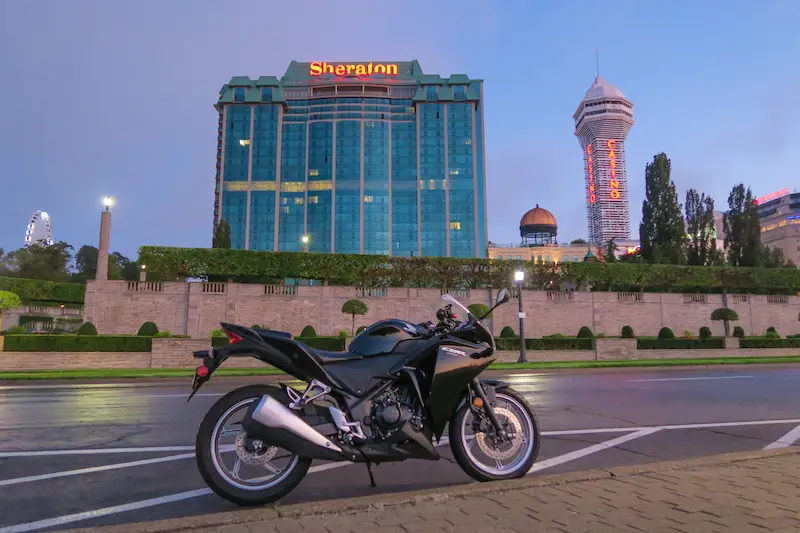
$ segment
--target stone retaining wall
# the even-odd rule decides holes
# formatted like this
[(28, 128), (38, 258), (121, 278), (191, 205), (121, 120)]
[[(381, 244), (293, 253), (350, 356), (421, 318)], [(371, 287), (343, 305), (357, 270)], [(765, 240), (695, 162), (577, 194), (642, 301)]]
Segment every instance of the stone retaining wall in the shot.
[[(151, 352), (0, 352), (0, 371), (100, 369), (195, 368), (200, 362), (192, 356), (193, 351), (208, 350), (211, 346), (210, 340), (198, 339), (163, 339), (155, 338)], [(800, 348), (774, 349), (743, 349), (733, 345), (725, 349), (691, 350), (636, 350), (636, 339), (596, 339), (596, 350), (527, 350), (526, 355), (528, 362), (587, 361), (602, 360), (667, 359), (685, 359), (731, 357), (769, 357), (800, 356)], [(256, 368), (264, 366), (257, 359), (246, 358), (230, 358), (225, 364), (225, 368)], [(519, 351), (498, 351), (498, 362), (518, 362)]]

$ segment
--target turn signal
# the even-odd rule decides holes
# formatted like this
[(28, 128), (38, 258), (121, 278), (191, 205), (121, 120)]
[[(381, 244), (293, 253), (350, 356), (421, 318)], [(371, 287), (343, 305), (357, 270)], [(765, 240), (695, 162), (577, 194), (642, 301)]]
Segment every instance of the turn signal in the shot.
[(209, 369), (204, 365), (200, 365), (196, 370), (196, 375), (201, 378), (206, 377), (209, 373)]
[(484, 403), (482, 399), (480, 397), (476, 397), (473, 401), (473, 405), (477, 408), (479, 409), (483, 407)]

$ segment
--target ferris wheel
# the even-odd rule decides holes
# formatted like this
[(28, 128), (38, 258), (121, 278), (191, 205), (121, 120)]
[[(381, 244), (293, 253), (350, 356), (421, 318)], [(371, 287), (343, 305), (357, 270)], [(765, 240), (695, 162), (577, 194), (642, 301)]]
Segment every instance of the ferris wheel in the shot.
[(51, 219), (48, 213), (43, 211), (37, 211), (32, 216), (26, 230), (24, 241), (26, 247), (36, 243), (41, 244), (43, 240), (45, 245), (49, 246), (53, 244)]

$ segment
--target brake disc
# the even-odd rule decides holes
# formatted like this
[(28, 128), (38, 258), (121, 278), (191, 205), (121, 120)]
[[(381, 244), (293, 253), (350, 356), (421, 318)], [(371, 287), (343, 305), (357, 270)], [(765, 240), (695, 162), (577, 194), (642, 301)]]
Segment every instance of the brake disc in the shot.
[(247, 450), (246, 444), (246, 440), (248, 436), (245, 431), (241, 431), (237, 435), (235, 442), (235, 447), (238, 458), (246, 464), (262, 466), (268, 463), (272, 460), (277, 453), (278, 449), (276, 446), (270, 446), (265, 449), (261, 449), (254, 451)]
[(505, 418), (505, 420), (511, 427), (507, 432), (508, 440), (496, 445), (486, 433), (477, 433), (475, 436), (479, 449), (489, 458), (501, 461), (512, 457), (518, 453), (523, 444), (523, 435), (521, 422), (516, 414), (505, 408), (495, 407), (494, 411), (499, 419)]

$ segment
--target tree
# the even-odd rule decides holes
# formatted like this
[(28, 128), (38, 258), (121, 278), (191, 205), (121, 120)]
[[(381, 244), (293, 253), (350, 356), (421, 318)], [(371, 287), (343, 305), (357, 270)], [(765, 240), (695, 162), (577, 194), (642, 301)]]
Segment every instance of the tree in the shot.
[[(97, 270), (98, 250), (95, 246), (87, 245), (82, 245), (75, 255), (75, 272), (73, 276), (75, 280), (84, 282), (88, 280), (95, 279)], [(135, 281), (139, 279), (139, 267), (137, 263), (124, 256), (119, 252), (114, 252), (109, 255), (108, 268), (108, 280), (122, 280)]]
[(575, 239), (570, 242), (571, 245), (578, 245), (587, 244), (587, 241), (581, 238), (577, 238), (579, 239)]
[(776, 247), (771, 247), (764, 244), (761, 256), (761, 265), (770, 268), (780, 268), (785, 267), (787, 263), (785, 257), (783, 249)]
[(225, 219), (221, 219), (216, 225), (212, 244), (212, 248), (224, 248), (228, 249), (231, 248), (231, 228), (229, 223)]
[(368, 311), (368, 307), (366, 303), (360, 300), (356, 299), (351, 299), (346, 302), (342, 307), (341, 312), (343, 313), (352, 315), (352, 326), (351, 333), (354, 333), (355, 329), (355, 319), (356, 315), (366, 315)]
[(714, 214), (714, 199), (694, 189), (689, 189), (686, 193), (685, 211), (686, 231), (688, 235), (687, 240), (687, 260), (689, 265), (702, 266), (714, 264), (718, 258), (716, 246), (716, 236)]
[(712, 311), (711, 318), (712, 321), (723, 321), (724, 325), (725, 336), (728, 337), (730, 336), (730, 330), (729, 321), (738, 321), (739, 317), (736, 311), (732, 309), (728, 308), (718, 308)]
[(53, 281), (69, 281), (69, 265), (72, 259), (73, 247), (62, 241), (49, 245), (42, 243), (35, 243), (8, 254), (7, 264), (13, 275), (25, 278)]
[(760, 224), (756, 205), (750, 188), (745, 189), (744, 184), (738, 184), (732, 188), (728, 201), (729, 210), (723, 215), (723, 223), (725, 235), (724, 244), (728, 262), (734, 266), (753, 267), (757, 266), (763, 262), (763, 251), (760, 238)]
[(653, 163), (646, 165), (645, 180), (645, 198), (642, 209), (642, 221), (640, 225), (640, 233), (641, 253), (644, 260), (649, 262), (678, 264), (683, 263), (684, 257), (683, 243), (685, 239), (684, 222), (675, 185), (670, 179), (671, 163), (664, 152), (654, 156)]
[(18, 295), (12, 292), (6, 291), (0, 291), (0, 331), (2, 331), (2, 312), (6, 310), (17, 308), (22, 306), (22, 302)]

